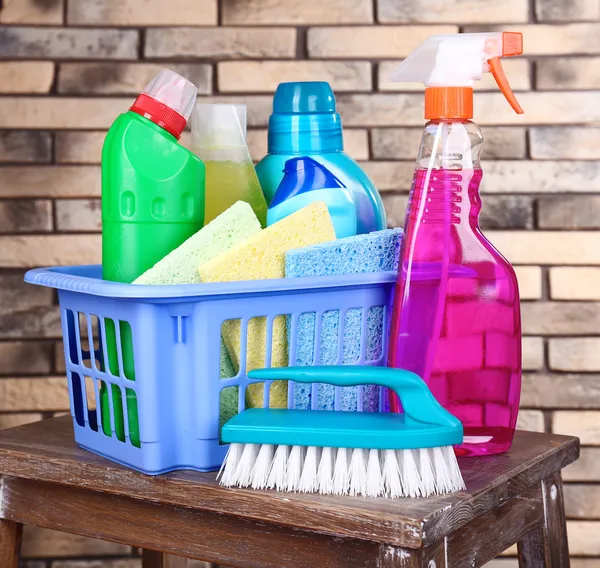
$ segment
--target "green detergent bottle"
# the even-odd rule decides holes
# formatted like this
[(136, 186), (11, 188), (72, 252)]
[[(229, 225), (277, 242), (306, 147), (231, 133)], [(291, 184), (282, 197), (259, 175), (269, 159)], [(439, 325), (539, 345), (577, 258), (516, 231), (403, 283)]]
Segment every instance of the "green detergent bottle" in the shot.
[[(205, 167), (202, 161), (178, 142), (195, 103), (197, 88), (186, 79), (164, 68), (147, 86), (128, 111), (117, 118), (107, 133), (102, 152), (102, 256), (103, 278), (107, 280), (130, 283), (204, 226)], [(105, 319), (105, 333), (109, 371), (113, 375), (136, 380), (132, 331), (128, 322)], [(123, 442), (126, 437), (124, 424), (127, 419), (130, 443), (140, 447), (137, 401), (134, 389), (125, 388), (126, 404), (124, 409), (121, 388), (115, 384), (112, 388), (114, 435)], [(108, 386), (102, 382), (100, 398), (103, 430), (108, 437), (112, 435)], [(118, 352), (117, 325), (119, 330), (121, 358)]]

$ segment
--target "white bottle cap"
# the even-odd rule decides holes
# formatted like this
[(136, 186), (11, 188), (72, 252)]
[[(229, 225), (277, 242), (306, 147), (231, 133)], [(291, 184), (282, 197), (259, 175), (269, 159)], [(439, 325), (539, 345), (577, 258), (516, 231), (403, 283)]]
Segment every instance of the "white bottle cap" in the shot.
[(180, 75), (168, 69), (162, 69), (148, 84), (144, 89), (143, 93), (167, 106), (188, 120), (193, 110), (198, 90), (195, 85)]

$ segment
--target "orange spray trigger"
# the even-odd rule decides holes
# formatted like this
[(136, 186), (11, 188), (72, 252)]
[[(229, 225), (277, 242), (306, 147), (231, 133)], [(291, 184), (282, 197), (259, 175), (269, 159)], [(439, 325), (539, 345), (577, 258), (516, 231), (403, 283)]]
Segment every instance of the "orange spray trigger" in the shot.
[(502, 56), (505, 57), (523, 55), (523, 46), (522, 33), (518, 32), (502, 32)]
[(500, 57), (492, 57), (488, 62), (490, 70), (499, 88), (515, 112), (522, 115), (524, 112), (517, 100), (509, 84), (500, 61)]

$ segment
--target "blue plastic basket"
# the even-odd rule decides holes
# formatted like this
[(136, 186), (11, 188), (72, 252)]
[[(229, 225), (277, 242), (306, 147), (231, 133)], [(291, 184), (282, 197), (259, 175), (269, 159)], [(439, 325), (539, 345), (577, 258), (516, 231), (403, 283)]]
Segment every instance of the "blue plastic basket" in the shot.
[[(144, 286), (102, 281), (100, 265), (38, 269), (30, 271), (24, 276), (27, 282), (58, 289), (67, 374), (76, 442), (86, 449), (145, 473), (156, 474), (178, 469), (212, 470), (219, 469), (227, 449), (220, 441), (219, 409), (223, 389), (237, 387), (238, 411), (245, 409), (245, 389), (250, 382), (245, 369), (246, 330), (249, 320), (256, 317), (266, 317), (266, 367), (270, 366), (273, 319), (277, 316), (286, 315), (289, 364), (297, 362), (298, 324), (301, 314), (315, 314), (314, 349), (316, 365), (321, 351), (321, 326), (325, 316), (339, 310), (337, 363), (342, 364), (345, 315), (350, 310), (361, 309), (360, 346), (357, 360), (345, 363), (368, 365), (385, 365), (390, 307), (395, 273), (380, 273), (209, 284), (165, 286)], [(126, 388), (133, 391), (137, 399), (140, 448), (130, 442), (127, 415), (125, 419), (125, 441), (116, 438), (113, 420), (112, 386), (107, 389), (110, 394), (112, 435), (104, 434), (98, 393), (102, 384), (118, 386), (125, 401)], [(106, 346), (106, 322), (109, 318), (116, 324), (118, 345), (120, 327), (124, 321), (131, 327), (136, 380), (124, 376), (122, 359), (119, 355), (119, 374), (113, 374), (109, 368)], [(223, 321), (239, 318), (241, 326), (240, 368), (235, 377), (221, 377), (220, 337)], [(372, 307), (381, 307), (380, 348), (374, 356), (367, 346), (367, 315)], [(288, 407), (293, 405), (294, 383), (289, 382)], [(270, 393), (270, 382), (265, 382), (265, 405)], [(360, 388), (357, 409), (362, 409)], [(336, 394), (336, 409), (341, 398)]]

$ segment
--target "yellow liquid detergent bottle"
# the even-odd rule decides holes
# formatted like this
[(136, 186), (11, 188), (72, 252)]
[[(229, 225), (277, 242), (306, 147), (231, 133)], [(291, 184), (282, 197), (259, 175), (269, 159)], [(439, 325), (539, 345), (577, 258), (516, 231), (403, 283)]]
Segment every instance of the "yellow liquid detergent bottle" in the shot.
[(195, 108), (192, 117), (192, 136), (191, 149), (206, 165), (206, 184), (205, 225), (238, 201), (244, 201), (250, 204), (262, 226), (266, 227), (267, 206), (246, 142), (246, 105), (216, 104), (198, 103)]

